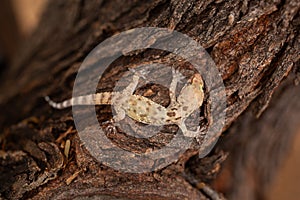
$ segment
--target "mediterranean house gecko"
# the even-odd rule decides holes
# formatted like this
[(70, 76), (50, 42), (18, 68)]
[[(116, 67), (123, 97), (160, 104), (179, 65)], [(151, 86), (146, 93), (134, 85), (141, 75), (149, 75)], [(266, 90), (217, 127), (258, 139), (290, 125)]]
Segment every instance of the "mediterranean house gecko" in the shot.
[(176, 99), (175, 93), (177, 84), (183, 77), (180, 73), (172, 68), (172, 80), (170, 86), (170, 96), (171, 102), (169, 106), (165, 107), (143, 96), (133, 94), (138, 84), (139, 79), (141, 76), (140, 74), (131, 69), (134, 72), (132, 81), (123, 91), (117, 92), (105, 92), (75, 97), (71, 98), (60, 103), (53, 102), (49, 97), (45, 97), (46, 101), (54, 108), (61, 109), (76, 105), (113, 105), (116, 113), (113, 119), (116, 122), (124, 119), (126, 115), (135, 120), (142, 123), (154, 125), (165, 125), (174, 124), (178, 125), (185, 137), (194, 137), (199, 136), (200, 125), (195, 132), (188, 130), (185, 124), (185, 121), (190, 114), (201, 107), (204, 97), (202, 77), (198, 74), (195, 74), (191, 77), (186, 85), (182, 89), (178, 97)]

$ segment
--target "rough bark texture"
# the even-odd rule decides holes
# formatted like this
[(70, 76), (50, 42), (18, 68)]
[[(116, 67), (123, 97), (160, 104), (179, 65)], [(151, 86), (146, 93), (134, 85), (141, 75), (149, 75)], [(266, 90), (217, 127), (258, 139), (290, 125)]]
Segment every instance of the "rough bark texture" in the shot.
[[(278, 166), (282, 162), (294, 135), (299, 127), (300, 96), (299, 91), (299, 41), (300, 19), (299, 12), (300, 4), (298, 0), (286, 1), (282, 0), (264, 1), (239, 0), (233, 1), (156, 0), (150, 1), (109, 1), (93, 0), (89, 1), (74, 0), (70, 1), (51, 1), (38, 29), (25, 45), (8, 72), (2, 74), (3, 83), (0, 87), (0, 107), (2, 114), (0, 118), (1, 135), (0, 170), (0, 197), (11, 199), (27, 198), (38, 199), (61, 199), (74, 198), (83, 199), (90, 197), (108, 199), (207, 199), (217, 196), (210, 187), (213, 187), (230, 199), (264, 199), (270, 182)], [(78, 69), (85, 56), (100, 42), (116, 33), (133, 28), (145, 26), (172, 28), (188, 35), (200, 43), (210, 53), (222, 75), (226, 88), (227, 101), (226, 120), (224, 135), (210, 154), (202, 160), (198, 158), (196, 145), (182, 155), (179, 161), (157, 172), (140, 174), (127, 174), (118, 172), (103, 165), (92, 158), (82, 145), (74, 127), (71, 109), (58, 111), (51, 109), (42, 97), (50, 94), (57, 102), (71, 97), (73, 83)], [(108, 73), (109, 81), (97, 90), (112, 89), (112, 84), (125, 69), (140, 63), (141, 59), (145, 62), (153, 60), (185, 66), (173, 60), (171, 56), (159, 50), (148, 54), (143, 52), (120, 59), (113, 63), (114, 73)], [(150, 87), (155, 93), (151, 97), (166, 107), (169, 102), (166, 90), (161, 96), (157, 97), (158, 90), (155, 85)], [(108, 120), (111, 114), (109, 107), (99, 107), (99, 121)], [(63, 154), (66, 139), (71, 140), (71, 148), (68, 158)], [(116, 141), (127, 139), (123, 134), (116, 134), (110, 138)], [(154, 144), (145, 142), (143, 148), (146, 149)], [(135, 145), (131, 145), (128, 150), (137, 150)], [(125, 140), (129, 145), (137, 141)], [(209, 106), (209, 102), (204, 102), (205, 106)]]

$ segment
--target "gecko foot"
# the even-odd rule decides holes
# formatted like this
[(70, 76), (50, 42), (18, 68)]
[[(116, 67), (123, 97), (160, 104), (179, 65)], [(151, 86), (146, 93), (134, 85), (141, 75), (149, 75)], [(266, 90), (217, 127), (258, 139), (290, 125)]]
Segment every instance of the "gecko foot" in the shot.
[(183, 133), (185, 137), (197, 137), (202, 134), (202, 130), (200, 126), (198, 126), (196, 131), (191, 131), (187, 130), (187, 131)]
[(173, 81), (177, 83), (178, 82), (182, 83), (180, 82), (186, 78), (180, 73), (180, 71), (172, 67), (172, 75)]
[(103, 124), (100, 124), (105, 126), (105, 131), (109, 133), (113, 133), (113, 134), (117, 133), (117, 130), (114, 124), (114, 120), (112, 119), (109, 120), (101, 123)]
[(131, 68), (129, 68), (127, 69), (135, 75), (146, 80), (145, 74), (146, 74), (145, 70), (138, 70)]

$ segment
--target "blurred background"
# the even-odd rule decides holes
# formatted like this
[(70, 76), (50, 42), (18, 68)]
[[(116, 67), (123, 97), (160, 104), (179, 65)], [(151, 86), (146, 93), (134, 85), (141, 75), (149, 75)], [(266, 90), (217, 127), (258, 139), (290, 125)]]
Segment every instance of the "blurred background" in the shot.
[(38, 24), (40, 17), (43, 11), (47, 4), (47, 0), (1, 0), (0, 3), (0, 56), (2, 63), (5, 62), (11, 61), (16, 52), (19, 48), (22, 41), (29, 37), (32, 32)]
[[(7, 68), (9, 67), (11, 62), (13, 62), (13, 58), (21, 47), (23, 42), (28, 38), (37, 26), (45, 8), (49, 0), (1, 0), (0, 3), (0, 75)], [(273, 200), (281, 200), (283, 199), (296, 200), (300, 199), (300, 130), (299, 130), (286, 161), (282, 163), (281, 168), (276, 177), (271, 187), (268, 199)]]

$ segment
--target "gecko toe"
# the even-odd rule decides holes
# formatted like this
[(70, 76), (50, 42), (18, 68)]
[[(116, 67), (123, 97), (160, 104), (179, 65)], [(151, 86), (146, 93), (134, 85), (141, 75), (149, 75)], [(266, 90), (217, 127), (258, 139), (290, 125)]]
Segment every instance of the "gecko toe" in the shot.
[(175, 78), (177, 82), (183, 82), (181, 81), (185, 79), (185, 78), (180, 71), (172, 67), (172, 76), (174, 80)]
[(145, 70), (139, 70), (141, 69), (137, 70), (132, 68), (129, 68), (127, 69), (135, 75), (146, 80), (146, 76), (145, 75), (147, 74)]

